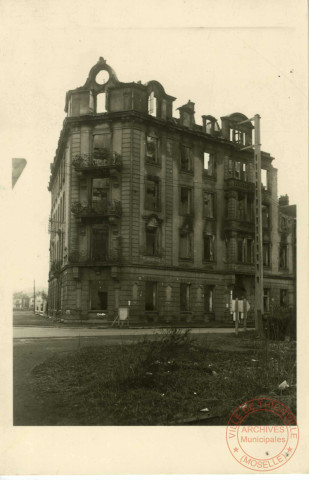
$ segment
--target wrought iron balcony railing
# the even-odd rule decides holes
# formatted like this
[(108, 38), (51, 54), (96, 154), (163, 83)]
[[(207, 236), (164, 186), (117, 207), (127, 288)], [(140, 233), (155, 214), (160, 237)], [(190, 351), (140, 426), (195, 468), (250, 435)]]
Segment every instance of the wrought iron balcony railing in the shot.
[(76, 171), (82, 171), (102, 169), (113, 169), (120, 170), (122, 165), (122, 160), (121, 155), (108, 149), (102, 148), (103, 149), (98, 149), (92, 154), (84, 154), (74, 155), (72, 163)]
[(226, 181), (226, 187), (230, 189), (234, 189), (239, 190), (246, 192), (253, 192), (254, 190), (254, 184), (251, 182), (239, 179), (233, 178), (227, 178)]
[(110, 201), (109, 199), (105, 201), (94, 201), (89, 203), (85, 202), (74, 202), (71, 207), (71, 212), (77, 217), (116, 217), (120, 218), (121, 214), (121, 202), (114, 200)]
[(69, 263), (82, 265), (85, 264), (116, 264), (120, 263), (121, 256), (119, 250), (112, 250), (108, 252), (104, 253), (100, 252), (91, 252), (89, 253), (85, 251), (79, 251), (75, 250), (70, 253), (68, 257)]

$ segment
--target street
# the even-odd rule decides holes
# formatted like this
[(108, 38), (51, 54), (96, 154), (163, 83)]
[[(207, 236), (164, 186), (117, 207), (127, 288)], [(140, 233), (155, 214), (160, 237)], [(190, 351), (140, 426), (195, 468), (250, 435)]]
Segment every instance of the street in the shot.
[[(81, 327), (75, 327), (57, 324), (53, 324), (47, 319), (35, 316), (27, 311), (23, 316), (21, 311), (14, 315), (13, 340), (13, 357), (14, 365), (13, 369), (14, 401), (14, 425), (33, 425), (33, 410), (36, 412), (35, 419), (41, 414), (44, 419), (44, 406), (39, 403), (33, 391), (33, 380), (31, 374), (34, 367), (42, 363), (54, 355), (69, 352), (83, 347), (124, 344), (131, 343), (141, 340), (144, 336), (153, 337), (157, 334), (162, 334), (167, 329), (143, 328), (101, 328), (97, 326)], [(198, 335), (201, 340), (211, 335), (214, 340), (226, 338), (226, 334), (233, 334), (234, 328), (192, 328), (192, 335)], [(22, 324), (16, 326), (16, 323)], [(226, 347), (228, 348), (228, 341)]]

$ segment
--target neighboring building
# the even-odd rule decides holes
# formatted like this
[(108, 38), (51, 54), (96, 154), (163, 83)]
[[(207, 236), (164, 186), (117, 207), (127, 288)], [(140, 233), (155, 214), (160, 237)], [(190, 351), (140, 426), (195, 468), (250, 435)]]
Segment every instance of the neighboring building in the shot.
[[(46, 313), (47, 307), (47, 296), (45, 292), (39, 292), (34, 296), (30, 297), (30, 308), (37, 314), (42, 314)], [(34, 300), (35, 302), (35, 309), (34, 306)]]
[[(251, 146), (253, 125), (249, 123), (238, 124), (248, 118), (240, 112), (221, 117), (221, 128), (216, 118), (204, 114), (202, 126), (195, 123), (194, 103), (190, 101), (179, 109), (180, 119), (173, 118), (173, 97), (167, 94), (159, 81), (145, 83), (121, 83), (112, 69), (101, 58), (91, 70), (84, 86), (67, 92), (65, 109), (67, 113), (53, 164), (49, 187), (52, 197), (50, 224), (50, 245), (49, 308), (50, 315), (59, 315), (65, 320), (112, 321), (119, 306), (130, 305), (130, 321), (145, 323), (180, 323), (231, 322), (230, 298), (247, 298), (251, 306), (249, 314), (253, 317), (254, 305), (254, 178), (253, 149), (241, 150), (243, 146)], [(262, 176), (264, 284), (264, 307), (268, 311), (270, 301), (278, 303), (286, 299), (291, 305), (295, 305), (295, 218), (283, 228), (282, 221), (291, 217), (283, 207), (279, 210), (277, 192), (277, 170), (269, 153), (262, 152)]]
[(20, 310), (25, 310), (29, 309), (29, 296), (21, 292), (17, 292), (19, 293), (14, 293), (13, 298), (13, 309)]

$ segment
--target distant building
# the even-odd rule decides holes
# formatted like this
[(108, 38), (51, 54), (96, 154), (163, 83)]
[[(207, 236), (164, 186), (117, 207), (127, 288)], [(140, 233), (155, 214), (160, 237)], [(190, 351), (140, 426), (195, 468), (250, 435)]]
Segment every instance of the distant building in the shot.
[[(66, 320), (111, 321), (119, 306), (130, 305), (131, 321), (144, 324), (167, 323), (219, 324), (232, 322), (230, 303), (232, 298), (247, 298), (251, 306), (249, 313), (252, 319), (254, 308), (254, 181), (253, 147), (242, 151), (241, 147), (252, 145), (252, 125), (244, 114), (236, 113), (221, 117), (221, 125), (212, 115), (202, 115), (202, 126), (195, 123), (194, 103), (189, 101), (179, 109), (179, 119), (173, 116), (174, 97), (167, 94), (160, 82), (152, 81), (145, 84), (120, 82), (112, 68), (101, 58), (91, 70), (84, 86), (67, 92), (65, 108), (67, 116), (64, 122), (51, 172), (49, 187), (51, 193), (50, 242), (49, 312)], [(262, 195), (264, 290), (264, 310), (269, 311), (270, 302), (295, 305), (296, 235), (296, 209), (277, 196), (277, 170), (269, 153), (262, 152)]]
[(33, 295), (30, 299), (30, 308), (36, 312), (34, 313), (41, 314), (46, 313), (47, 309), (47, 297), (46, 293), (42, 292), (38, 292), (35, 296), (35, 309), (34, 306), (34, 297)]
[(25, 310), (29, 309), (29, 304), (30, 300), (29, 296), (21, 292), (17, 292), (19, 293), (15, 293), (13, 297), (13, 309), (20, 310)]

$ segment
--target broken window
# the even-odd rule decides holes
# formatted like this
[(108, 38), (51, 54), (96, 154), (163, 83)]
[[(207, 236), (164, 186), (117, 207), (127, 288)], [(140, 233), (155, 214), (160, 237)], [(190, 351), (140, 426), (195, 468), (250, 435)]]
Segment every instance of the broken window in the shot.
[(94, 228), (92, 231), (91, 257), (92, 261), (105, 261), (107, 260), (108, 252), (108, 232), (106, 229), (102, 228)]
[(180, 258), (189, 259), (192, 257), (192, 232), (182, 232), (180, 233), (179, 244), (179, 252)]
[(233, 176), (234, 167), (234, 163), (232, 159), (229, 158), (228, 163), (228, 169), (229, 177)]
[(214, 236), (212, 235), (204, 235), (204, 260), (207, 261), (214, 261)]
[(159, 238), (160, 232), (159, 225), (156, 219), (152, 218), (146, 225), (146, 255), (153, 256), (157, 256), (159, 253)]
[(147, 178), (146, 181), (145, 203), (145, 208), (149, 210), (158, 210), (159, 208), (159, 180), (155, 178)]
[(241, 169), (241, 162), (237, 161), (235, 163), (235, 178), (240, 179)]
[(94, 280), (96, 281), (90, 281), (90, 310), (107, 310), (108, 306), (108, 294), (107, 289), (103, 281), (99, 280)]
[(230, 128), (230, 141), (240, 144), (243, 144), (244, 146), (246, 138), (245, 133), (237, 129), (234, 129)]
[(155, 117), (157, 116), (157, 99), (154, 94), (154, 92), (151, 92), (148, 98), (148, 114), (151, 115)]
[(146, 157), (147, 161), (149, 161), (153, 163), (157, 163), (158, 159), (158, 155), (157, 157), (158, 151), (158, 142), (157, 138), (149, 136), (147, 136), (146, 145)]
[(192, 213), (192, 188), (182, 187), (180, 189), (180, 215), (188, 215)]
[(208, 218), (213, 218), (214, 216), (214, 193), (204, 192), (204, 216)]
[(192, 153), (191, 148), (190, 148), (186, 146), (181, 146), (181, 170), (184, 171), (188, 172), (192, 172), (193, 168), (192, 161)]
[(93, 178), (92, 181), (91, 204), (93, 210), (98, 213), (105, 213), (109, 205), (109, 197), (108, 199), (109, 191), (109, 183), (108, 179), (104, 178)]
[(254, 241), (251, 239), (247, 239), (246, 257), (247, 264), (248, 263), (253, 264), (254, 258)]
[(237, 260), (239, 263), (243, 263), (245, 260), (245, 246), (244, 248), (245, 243), (245, 239), (243, 238), (238, 238), (237, 241)]
[(207, 313), (212, 313), (213, 311), (213, 293), (214, 287), (209, 285), (205, 285), (204, 290), (204, 312)]
[(268, 267), (270, 266), (270, 247), (269, 243), (263, 243), (263, 266)]
[(247, 167), (245, 163), (242, 163), (242, 167), (241, 178), (243, 181), (247, 181)]
[(253, 197), (249, 197), (251, 196), (247, 197), (247, 221), (251, 222), (252, 220), (253, 222), (254, 214), (254, 201)]
[(270, 290), (268, 288), (264, 288), (263, 291), (263, 305), (264, 313), (265, 313), (269, 312), (270, 308)]
[(183, 313), (184, 312), (190, 311), (190, 284), (186, 284), (182, 283), (180, 285), (180, 309)]
[(286, 267), (287, 269), (287, 245), (283, 244), (280, 245), (279, 260), (279, 268), (285, 269)]
[(267, 205), (262, 205), (262, 224), (263, 228), (269, 228), (269, 206)]
[(247, 216), (246, 207), (246, 195), (244, 194), (238, 193), (238, 219), (241, 220), (246, 220)]
[(154, 282), (146, 281), (145, 288), (145, 310), (148, 311), (156, 311), (157, 309), (157, 282)]
[(96, 98), (96, 113), (104, 113), (107, 111), (106, 108), (106, 95), (103, 91), (103, 93), (99, 93)]
[(280, 289), (280, 304), (281, 306), (285, 306), (288, 305), (288, 290), (286, 289)]
[(261, 179), (262, 189), (267, 190), (268, 188), (268, 173), (266, 169), (261, 169)]
[(93, 136), (93, 156), (94, 160), (101, 160), (102, 164), (106, 163), (110, 151), (111, 145), (111, 135), (110, 133), (107, 133), (103, 134), (97, 134)]
[(203, 164), (204, 169), (204, 173), (205, 173), (210, 176), (214, 175), (215, 165), (214, 159), (214, 155), (206, 152), (204, 152), (204, 166)]

